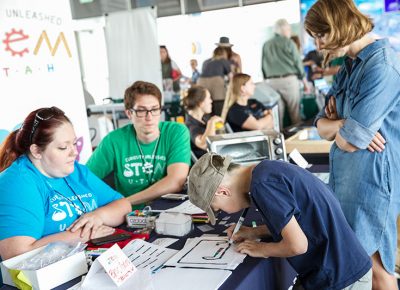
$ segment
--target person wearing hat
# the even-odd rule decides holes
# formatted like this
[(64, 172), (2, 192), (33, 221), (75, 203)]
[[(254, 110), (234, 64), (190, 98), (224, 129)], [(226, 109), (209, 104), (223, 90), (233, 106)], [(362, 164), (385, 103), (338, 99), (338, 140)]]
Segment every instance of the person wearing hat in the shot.
[(213, 103), (212, 106), (212, 115), (221, 115), (222, 110), (226, 94), (226, 87), (225, 82), (232, 77), (230, 61), (227, 58), (227, 54), (226, 50), (222, 47), (216, 47), (213, 52), (213, 57), (203, 62), (202, 68), (202, 72), (198, 80), (197, 84), (205, 88), (210, 92)]
[(233, 51), (232, 48), (233, 44), (230, 43), (228, 37), (222, 36), (219, 41), (218, 43), (214, 43), (219, 47), (223, 47), (227, 53), (228, 59), (231, 63), (231, 72), (235, 74), (237, 73), (241, 73), (242, 71), (242, 64), (240, 55)]
[[(189, 173), (188, 186), (188, 194), (191, 202), (205, 211), (208, 215), (211, 223), (215, 224), (215, 211), (221, 210), (232, 214), (250, 206), (252, 202), (262, 216), (266, 224), (253, 228), (243, 226), (232, 238), (236, 245), (236, 251), (255, 257), (285, 257), (299, 275), (293, 289), (297, 290), (306, 289), (372, 289), (372, 264), (370, 258), (361, 245), (346, 220), (338, 202), (329, 188), (311, 173), (295, 165), (281, 161), (265, 160), (257, 165), (243, 166), (231, 162), (231, 156), (223, 157), (214, 153), (206, 153), (194, 165)], [(256, 241), (269, 236), (273, 242)], [(232, 236), (233, 226), (228, 229), (228, 237)]]

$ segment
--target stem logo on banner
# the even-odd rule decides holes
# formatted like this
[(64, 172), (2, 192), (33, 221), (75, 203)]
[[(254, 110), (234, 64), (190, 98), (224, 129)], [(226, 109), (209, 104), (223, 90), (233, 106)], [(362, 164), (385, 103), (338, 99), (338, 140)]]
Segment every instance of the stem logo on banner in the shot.
[(1, 0), (0, 5), (0, 100), (0, 143), (13, 130), (17, 129), (29, 112), (41, 107), (56, 106), (63, 110), (73, 123), (78, 139), (79, 160), (84, 163), (91, 153), (91, 147), (79, 63), (71, 18), (70, 5), (68, 0)]

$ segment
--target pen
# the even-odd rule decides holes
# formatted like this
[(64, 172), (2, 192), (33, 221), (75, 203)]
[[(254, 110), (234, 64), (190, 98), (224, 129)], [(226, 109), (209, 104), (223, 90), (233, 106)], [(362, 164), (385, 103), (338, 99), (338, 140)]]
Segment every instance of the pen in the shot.
[(232, 244), (233, 243), (233, 239), (232, 239), (234, 235), (238, 232), (241, 226), (242, 225), (248, 210), (248, 208), (245, 208), (242, 213), (237, 223), (231, 236), (229, 240), (229, 244)]

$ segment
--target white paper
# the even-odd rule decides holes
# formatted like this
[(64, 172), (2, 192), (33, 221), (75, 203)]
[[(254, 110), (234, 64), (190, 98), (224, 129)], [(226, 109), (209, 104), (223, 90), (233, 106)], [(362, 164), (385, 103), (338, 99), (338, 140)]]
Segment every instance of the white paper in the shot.
[[(125, 285), (137, 285), (131, 283), (137, 279), (130, 279), (137, 275), (137, 268), (130, 262), (125, 254), (121, 250), (116, 244), (102, 254), (94, 261), (81, 286), (82, 289), (97, 289), (101, 286), (101, 289), (113, 289), (117, 286), (121, 289), (130, 289)], [(126, 282), (130, 281), (130, 283)]]
[(159, 268), (169, 259), (179, 251), (171, 249), (152, 244), (140, 239), (132, 240), (132, 241), (124, 247), (122, 251), (126, 254), (130, 261), (139, 269), (146, 269), (150, 271), (155, 271)]
[(189, 239), (183, 249), (164, 264), (168, 266), (185, 267), (193, 267), (213, 269), (220, 269), (233, 270), (241, 263), (242, 263), (246, 255), (239, 253), (234, 250), (234, 245), (228, 244), (228, 237), (197, 237), (199, 238)]
[(121, 250), (117, 244), (115, 244), (105, 252), (98, 257), (95, 261), (96, 262), (100, 263), (104, 270), (117, 286), (121, 285), (131, 277), (138, 270), (131, 262), (128, 258)]
[(167, 247), (171, 245), (177, 241), (178, 241), (178, 239), (172, 238), (159, 238), (155, 240), (151, 243), (154, 245), (162, 247)]
[(134, 289), (147, 290), (152, 290), (159, 289), (154, 287), (151, 274), (149, 270), (143, 269), (138, 269), (136, 273), (132, 276), (123, 284), (117, 288), (116, 286), (104, 271), (101, 269), (100, 271), (95, 273), (91, 278), (90, 281), (87, 281), (88, 276), (85, 279), (82, 286), (78, 289), (85, 290), (116, 290), (114, 289), (123, 290), (130, 290)]
[(209, 225), (201, 225), (196, 227), (204, 233), (205, 232), (214, 230), (214, 228)]
[(326, 184), (329, 184), (329, 173), (327, 172), (321, 172), (317, 173), (313, 173), (313, 175), (314, 175)]
[(304, 158), (297, 149), (294, 149), (289, 155), (290, 158), (299, 166), (304, 169), (305, 169), (311, 166)]
[(173, 212), (187, 214), (191, 215), (192, 214), (200, 214), (205, 213), (204, 211), (196, 206), (189, 201), (191, 200), (188, 200), (184, 202), (180, 204), (180, 205), (173, 208), (167, 209), (166, 212)]
[[(233, 272), (226, 270), (219, 270), (199, 269), (177, 268), (165, 268), (153, 276), (153, 280), (155, 289), (160, 290), (205, 290), (205, 289), (209, 290), (218, 289), (231, 274)], [(176, 281), (177, 277), (179, 277), (179, 282)]]

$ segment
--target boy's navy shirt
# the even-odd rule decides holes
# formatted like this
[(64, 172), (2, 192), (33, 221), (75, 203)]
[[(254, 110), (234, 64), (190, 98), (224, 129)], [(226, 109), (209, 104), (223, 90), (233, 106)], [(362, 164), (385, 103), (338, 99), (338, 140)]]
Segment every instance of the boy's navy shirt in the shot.
[(353, 283), (367, 273), (372, 266), (370, 258), (364, 250), (346, 220), (338, 202), (329, 188), (321, 181), (311, 173), (297, 166), (281, 161), (264, 160), (253, 170), (250, 190), (253, 201), (263, 217), (265, 223), (270, 231), (274, 242), (278, 242), (282, 239), (281, 232), (290, 220), (294, 216), (308, 239), (308, 248), (307, 253), (286, 259), (297, 272), (304, 289), (342, 289)]

